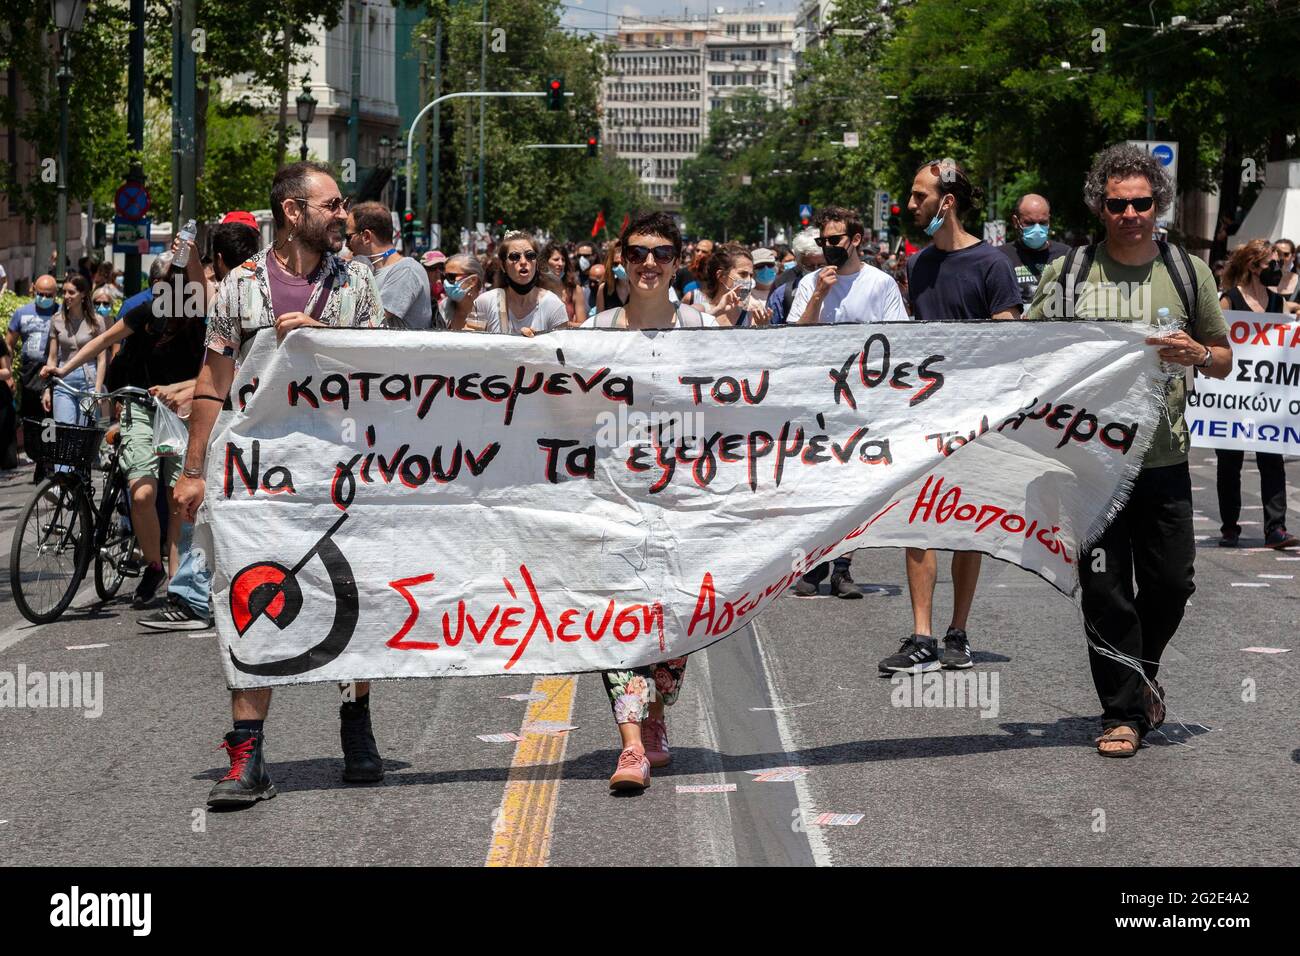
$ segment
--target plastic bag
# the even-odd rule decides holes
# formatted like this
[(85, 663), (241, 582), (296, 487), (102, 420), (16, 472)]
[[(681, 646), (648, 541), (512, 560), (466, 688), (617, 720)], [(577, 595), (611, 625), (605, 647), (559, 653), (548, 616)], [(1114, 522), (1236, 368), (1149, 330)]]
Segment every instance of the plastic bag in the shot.
[(183, 456), (186, 451), (188, 439), (187, 428), (180, 418), (159, 401), (153, 409), (153, 431), (155, 452), (161, 457), (170, 457)]

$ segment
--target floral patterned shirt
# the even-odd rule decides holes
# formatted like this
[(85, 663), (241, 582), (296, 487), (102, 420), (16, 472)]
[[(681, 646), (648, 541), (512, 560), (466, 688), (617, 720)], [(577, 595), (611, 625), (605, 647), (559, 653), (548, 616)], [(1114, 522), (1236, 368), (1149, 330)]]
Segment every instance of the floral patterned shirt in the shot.
[[(205, 347), (241, 362), (258, 331), (273, 328), (275, 317), (271, 303), (266, 261), (271, 250), (267, 247), (230, 272), (220, 284), (208, 316)], [(346, 262), (332, 253), (323, 254), (316, 285), (304, 311), (312, 314), (329, 275), (329, 296), (318, 320), (327, 327), (382, 327), (385, 323), (385, 315), (373, 273), (366, 263), (358, 261)]]

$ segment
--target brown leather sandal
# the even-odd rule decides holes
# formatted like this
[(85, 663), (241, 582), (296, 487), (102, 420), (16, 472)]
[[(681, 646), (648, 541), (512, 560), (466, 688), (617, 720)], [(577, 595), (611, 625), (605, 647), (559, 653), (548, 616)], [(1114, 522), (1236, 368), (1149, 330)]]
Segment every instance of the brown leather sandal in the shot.
[[(1095, 740), (1099, 755), (1106, 757), (1130, 757), (1135, 755), (1140, 745), (1140, 739), (1135, 729), (1126, 725), (1121, 725), (1108, 730)], [(1102, 748), (1102, 743), (1117, 743), (1125, 745), (1119, 749), (1107, 750)]]
[(1165, 693), (1164, 689), (1158, 680), (1153, 680), (1155, 691), (1149, 685), (1143, 684), (1144, 703), (1147, 720), (1151, 730), (1155, 730), (1161, 727), (1165, 721), (1166, 714)]

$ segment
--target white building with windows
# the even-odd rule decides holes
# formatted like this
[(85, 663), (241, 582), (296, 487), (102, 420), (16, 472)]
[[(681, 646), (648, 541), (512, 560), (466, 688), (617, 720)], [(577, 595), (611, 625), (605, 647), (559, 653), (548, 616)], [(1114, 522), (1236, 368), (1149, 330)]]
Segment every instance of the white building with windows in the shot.
[(682, 162), (695, 156), (707, 135), (709, 111), (727, 108), (727, 100), (742, 90), (757, 91), (778, 105), (788, 105), (793, 75), (794, 14), (764, 13), (761, 9), (740, 13), (726, 13), (705, 18), (651, 20), (621, 17), (618, 28), (619, 49), (612, 55), (603, 88), (602, 138), (643, 182), (651, 196), (671, 210), (680, 207), (676, 181)]
[[(379, 138), (397, 135), (399, 119), (395, 80), (396, 42), (396, 13), (389, 0), (341, 0), (341, 22), (329, 32), (317, 27), (313, 44), (303, 52), (305, 62), (291, 70), (288, 100), (289, 158), (297, 159), (302, 139), (294, 101), (301, 90), (303, 74), (317, 105), (313, 122), (308, 126), (306, 137), (309, 156), (341, 167), (348, 157), (355, 161), (358, 174), (375, 165), (379, 158)], [(358, 155), (350, 158), (348, 125), (354, 84), (358, 94)], [(256, 90), (237, 82), (232, 85), (234, 93), (256, 92), (268, 113), (278, 114), (278, 96), (269, 90)]]

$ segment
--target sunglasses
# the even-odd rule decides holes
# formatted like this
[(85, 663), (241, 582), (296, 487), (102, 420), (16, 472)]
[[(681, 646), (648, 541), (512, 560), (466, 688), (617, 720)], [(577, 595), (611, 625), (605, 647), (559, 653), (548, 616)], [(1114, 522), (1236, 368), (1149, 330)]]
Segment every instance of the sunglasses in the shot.
[(634, 264), (640, 264), (645, 262), (653, 255), (657, 264), (664, 265), (676, 259), (676, 251), (672, 245), (665, 244), (652, 247), (641, 245), (630, 245), (625, 247), (624, 253), (629, 263)]
[(1123, 214), (1130, 204), (1137, 213), (1146, 212), (1152, 208), (1154, 201), (1153, 196), (1145, 196), (1128, 199), (1116, 198), (1108, 198), (1104, 200), (1105, 208), (1111, 213), (1117, 215)]
[(314, 206), (325, 210), (331, 213), (337, 213), (341, 211), (348, 211), (351, 206), (351, 198), (347, 197), (336, 197), (328, 202), (324, 203), (314, 203), (304, 197), (292, 197), (297, 201), (309, 206)]
[(508, 261), (516, 263), (525, 258), (530, 263), (535, 261), (538, 257), (537, 253), (531, 250), (523, 253), (517, 251), (509, 253), (506, 257)]
[(827, 245), (836, 246), (840, 245), (840, 241), (848, 238), (847, 234), (840, 234), (828, 236), (820, 236), (814, 239), (815, 242), (819, 248), (825, 248)]
[(444, 281), (451, 284), (454, 284), (467, 277), (470, 274), (457, 274), (448, 272), (444, 274)]

